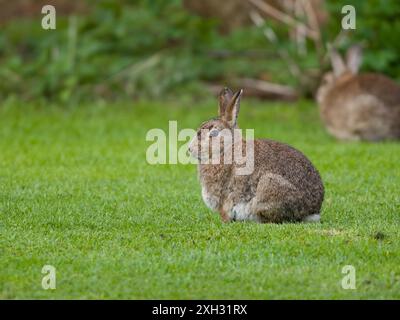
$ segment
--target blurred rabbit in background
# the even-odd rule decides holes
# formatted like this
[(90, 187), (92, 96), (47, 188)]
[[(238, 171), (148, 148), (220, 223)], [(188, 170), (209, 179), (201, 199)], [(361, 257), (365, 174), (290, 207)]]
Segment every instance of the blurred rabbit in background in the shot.
[(358, 74), (362, 59), (362, 50), (360, 46), (356, 45), (348, 49), (345, 62), (336, 50), (332, 50), (330, 55), (333, 71), (325, 74), (317, 93), (317, 101), (319, 105), (320, 115), (329, 133), (338, 139), (347, 140), (355, 140), (378, 141), (388, 139), (400, 139), (400, 85), (384, 75), (377, 73), (364, 73)]

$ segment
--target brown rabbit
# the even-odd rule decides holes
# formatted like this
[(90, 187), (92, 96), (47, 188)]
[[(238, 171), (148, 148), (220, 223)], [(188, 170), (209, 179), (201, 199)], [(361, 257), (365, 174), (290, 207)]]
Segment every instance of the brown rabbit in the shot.
[(317, 93), (317, 99), (320, 109), (320, 115), (329, 133), (338, 139), (347, 140), (358, 140), (377, 141), (387, 139), (400, 139), (400, 86), (384, 75), (376, 73), (368, 73), (358, 74), (362, 57), (361, 46), (353, 46), (347, 51), (346, 64), (336, 50), (331, 51), (331, 60), (333, 71), (326, 74)]
[[(200, 160), (198, 167), (199, 177), (202, 189), (202, 196), (206, 205), (211, 209), (219, 212), (223, 221), (242, 221), (246, 220), (267, 223), (298, 222), (302, 221), (309, 222), (320, 221), (320, 211), (324, 195), (324, 187), (318, 172), (307, 158), (300, 152), (285, 144), (266, 139), (244, 140), (240, 135), (238, 139), (233, 132), (237, 132), (237, 117), (239, 112), (242, 90), (234, 94), (227, 88), (220, 93), (219, 110), (219, 117), (207, 121), (201, 125), (196, 136), (189, 145), (189, 151), (192, 156)], [(246, 153), (244, 159), (254, 163), (252, 172), (247, 174), (238, 174), (240, 165), (234, 158), (230, 164), (226, 157), (226, 148), (231, 147), (236, 150), (239, 144), (246, 146)], [(220, 152), (220, 164), (207, 163), (211, 158), (209, 145), (219, 136), (223, 136), (225, 142), (228, 133), (234, 136), (230, 145), (216, 144), (223, 147), (217, 152)], [(252, 145), (252, 148), (247, 149), (247, 145)]]

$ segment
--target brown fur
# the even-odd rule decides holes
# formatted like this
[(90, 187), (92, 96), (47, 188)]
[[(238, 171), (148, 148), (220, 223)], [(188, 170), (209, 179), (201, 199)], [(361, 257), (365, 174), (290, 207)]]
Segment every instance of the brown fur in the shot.
[[(212, 209), (219, 212), (223, 221), (231, 221), (235, 219), (234, 207), (244, 203), (248, 204), (249, 214), (249, 220), (254, 220), (263, 223), (276, 223), (301, 221), (307, 216), (320, 213), (324, 195), (324, 187), (318, 172), (303, 154), (290, 146), (275, 141), (262, 139), (254, 141), (254, 172), (249, 175), (235, 175), (235, 169), (239, 164), (198, 164), (198, 170), (200, 182), (207, 195), (206, 203)], [(199, 129), (210, 128), (228, 129), (232, 130), (237, 127), (236, 120), (238, 114), (240, 94), (230, 95), (232, 106), (221, 103), (227, 99), (220, 100), (220, 113), (222, 117), (205, 122)], [(196, 137), (190, 148), (191, 153), (196, 157), (200, 141)], [(230, 115), (224, 114), (221, 110), (233, 110)], [(245, 150), (246, 141), (242, 141), (244, 145)], [(235, 104), (236, 108), (230, 108)]]
[(348, 64), (360, 57), (354, 57), (355, 54), (361, 55), (357, 50), (353, 55), (353, 60), (351, 60), (352, 53), (348, 54), (348, 59), (347, 64), (333, 59), (342, 59), (337, 53), (333, 52), (332, 62), (334, 69), (334, 73), (330, 73), (325, 76), (326, 83), (322, 84), (318, 90), (317, 99), (319, 103), (320, 111), (320, 115), (329, 132), (338, 139), (349, 140), (358, 140), (377, 141), (387, 139), (400, 139), (400, 86), (392, 80), (384, 75), (372, 73), (358, 74), (358, 63), (355, 67)]

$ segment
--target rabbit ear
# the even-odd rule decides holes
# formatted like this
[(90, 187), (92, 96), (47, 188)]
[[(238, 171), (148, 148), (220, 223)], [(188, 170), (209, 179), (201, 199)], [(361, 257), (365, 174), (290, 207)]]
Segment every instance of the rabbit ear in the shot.
[(219, 97), (219, 115), (221, 118), (224, 117), (226, 109), (233, 96), (233, 92), (228, 88), (226, 87), (220, 92)]
[(237, 126), (237, 118), (239, 113), (240, 107), (240, 99), (243, 92), (243, 89), (242, 89), (237, 92), (236, 92), (227, 106), (224, 118), (229, 124), (233, 128)]
[(354, 45), (348, 49), (346, 56), (346, 61), (348, 69), (354, 74), (357, 74), (359, 70), (362, 60), (362, 47), (359, 45)]
[(332, 48), (330, 54), (331, 63), (333, 68), (333, 71), (336, 77), (341, 75), (341, 74), (345, 72), (346, 68), (345, 64), (342, 58), (338, 52), (337, 51), (337, 50)]

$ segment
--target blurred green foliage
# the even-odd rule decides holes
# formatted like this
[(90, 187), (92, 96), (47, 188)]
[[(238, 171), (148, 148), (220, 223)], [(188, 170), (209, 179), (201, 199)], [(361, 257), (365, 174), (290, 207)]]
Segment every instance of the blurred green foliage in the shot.
[(356, 30), (351, 33), (346, 42), (344, 42), (343, 47), (348, 47), (355, 42), (364, 44), (364, 59), (362, 69), (368, 71), (382, 72), (400, 81), (400, 1), (394, 0), (361, 0), (341, 1), (327, 1), (328, 7), (331, 17), (328, 31), (332, 34), (339, 32), (340, 24), (336, 23), (342, 18), (341, 11), (342, 6), (350, 3), (356, 8), (357, 16), (357, 25)]
[[(218, 21), (198, 17), (185, 11), (180, 0), (165, 1), (157, 0), (117, 1), (103, 0), (90, 5), (93, 9), (87, 14), (81, 16), (57, 17), (57, 30), (42, 30), (39, 19), (14, 21), (4, 26), (0, 36), (0, 99), (14, 97), (25, 100), (42, 99), (76, 103), (85, 100), (99, 99), (156, 98), (180, 95), (187, 95), (193, 98), (201, 97), (204, 83), (208, 82), (224, 84), (237, 77), (256, 77), (297, 86), (300, 81), (288, 73), (286, 63), (275, 54), (280, 46), (289, 52), (297, 63), (304, 68), (319, 68), (312, 44), (308, 44), (308, 54), (300, 57), (289, 40), (285, 26), (274, 23), (270, 24), (278, 31), (280, 41), (278, 45), (269, 43), (260, 29), (252, 26), (242, 28), (223, 36), (217, 33)], [(383, 72), (395, 78), (400, 77), (400, 44), (398, 40), (400, 33), (400, 2), (396, 0), (374, 0), (370, 1), (352, 0), (357, 9), (357, 30), (351, 33), (345, 47), (356, 41), (363, 41), (367, 45), (364, 69)], [(345, 1), (327, 1), (331, 19), (323, 35), (326, 40), (333, 39), (339, 31), (341, 18), (341, 7)]]

